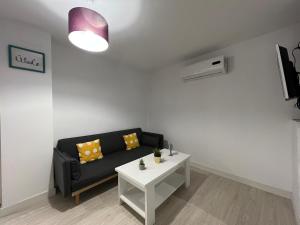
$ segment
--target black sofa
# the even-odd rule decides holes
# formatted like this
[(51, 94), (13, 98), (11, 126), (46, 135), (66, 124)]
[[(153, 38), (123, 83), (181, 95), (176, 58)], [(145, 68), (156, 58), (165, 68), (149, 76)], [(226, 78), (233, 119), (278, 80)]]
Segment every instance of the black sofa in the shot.
[[(62, 193), (64, 197), (71, 195), (75, 197), (75, 202), (79, 204), (79, 199), (80, 193), (98, 185), (116, 176), (115, 168), (119, 166), (144, 156), (153, 153), (154, 148), (163, 148), (164, 138), (163, 140), (163, 135), (154, 133), (144, 132), (139, 128), (131, 129), (92, 135), (58, 140), (57, 146), (54, 150), (53, 162), (54, 168), (55, 187)], [(80, 163), (76, 144), (91, 141), (96, 139), (100, 139), (102, 151), (104, 157), (102, 159), (80, 165)], [(123, 135), (134, 133), (136, 133), (140, 143), (140, 147), (127, 151), (126, 146), (124, 142)]]

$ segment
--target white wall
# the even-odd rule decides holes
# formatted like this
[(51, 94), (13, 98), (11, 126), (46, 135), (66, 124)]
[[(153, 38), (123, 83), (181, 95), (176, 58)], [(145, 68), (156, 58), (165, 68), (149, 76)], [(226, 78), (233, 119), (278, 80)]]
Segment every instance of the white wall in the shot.
[[(25, 24), (6, 21), (0, 21), (0, 93), (1, 135), (1, 162), (3, 208), (11, 206), (28, 198), (48, 191), (51, 170), (53, 141), (52, 98), (51, 44), (51, 36), (47, 33), (36, 29), (30, 26)], [(43, 52), (46, 54), (46, 73), (44, 74), (22, 70), (12, 69), (8, 67), (8, 44), (11, 44)]]
[(142, 73), (121, 65), (116, 62), (109, 61), (98, 55), (90, 54), (78, 49), (69, 47), (53, 42), (52, 48), (53, 62), (53, 93), (54, 115), (54, 128), (55, 144), (58, 139), (62, 138), (78, 136), (138, 127), (145, 127), (146, 121), (146, 96), (148, 88), (148, 76)]
[(293, 152), (293, 193), (292, 198), (294, 209), (296, 219), (299, 225), (300, 223), (300, 122), (299, 120), (294, 122), (294, 127)]
[(275, 44), (279, 43), (291, 50), (300, 40), (300, 23), (293, 26), (224, 48), (224, 49), (199, 57), (199, 61), (213, 56), (224, 55), (229, 57), (230, 71), (227, 75), (208, 78), (185, 83), (180, 79), (183, 62), (160, 70), (152, 79), (152, 88), (149, 107), (148, 129), (164, 133), (169, 141), (173, 143), (176, 149), (192, 154), (192, 161), (207, 167), (287, 191), (292, 191), (292, 131), (290, 119), (300, 114), (293, 107), (294, 101), (285, 102), (282, 92), (276, 57)]

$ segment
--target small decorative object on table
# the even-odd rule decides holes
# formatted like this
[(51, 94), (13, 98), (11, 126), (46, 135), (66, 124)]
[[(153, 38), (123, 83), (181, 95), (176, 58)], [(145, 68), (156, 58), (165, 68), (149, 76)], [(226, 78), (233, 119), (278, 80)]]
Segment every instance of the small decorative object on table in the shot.
[(155, 150), (154, 148), (154, 157), (155, 163), (159, 164), (161, 161), (161, 154), (160, 149), (156, 148)]
[(171, 144), (169, 145), (169, 149), (170, 151), (169, 156), (173, 156), (172, 149), (173, 151), (173, 145)]
[(145, 164), (143, 160), (144, 159), (140, 159), (139, 166), (140, 171), (141, 170), (145, 170), (146, 169)]

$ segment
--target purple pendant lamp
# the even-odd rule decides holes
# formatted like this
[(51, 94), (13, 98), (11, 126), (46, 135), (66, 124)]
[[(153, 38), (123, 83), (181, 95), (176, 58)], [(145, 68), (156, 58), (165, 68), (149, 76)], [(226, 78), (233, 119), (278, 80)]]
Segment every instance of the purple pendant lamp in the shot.
[(71, 43), (81, 49), (92, 52), (101, 52), (105, 51), (109, 47), (108, 26), (107, 22), (106, 22), (105, 18), (98, 13), (90, 9), (82, 7), (77, 7), (69, 10), (69, 35), (68, 37)]

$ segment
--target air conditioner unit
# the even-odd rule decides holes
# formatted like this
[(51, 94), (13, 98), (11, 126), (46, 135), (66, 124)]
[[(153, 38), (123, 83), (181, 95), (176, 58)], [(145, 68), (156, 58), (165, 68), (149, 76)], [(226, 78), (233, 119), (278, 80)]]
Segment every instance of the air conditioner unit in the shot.
[(184, 68), (183, 73), (182, 79), (185, 81), (194, 79), (198, 79), (207, 77), (212, 75), (221, 74), (225, 74), (227, 71), (226, 61), (224, 56), (220, 56), (215, 58), (214, 58), (196, 63), (188, 66)]

